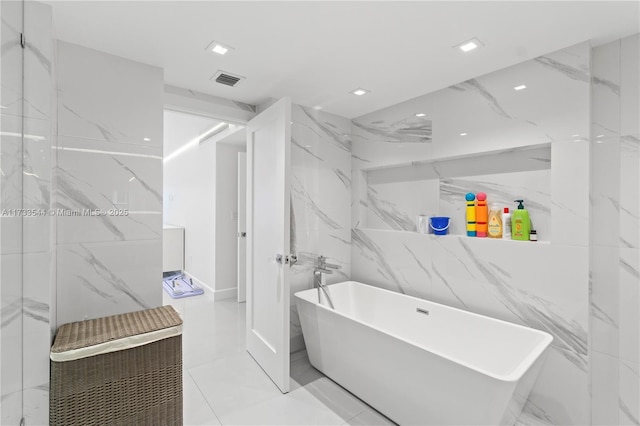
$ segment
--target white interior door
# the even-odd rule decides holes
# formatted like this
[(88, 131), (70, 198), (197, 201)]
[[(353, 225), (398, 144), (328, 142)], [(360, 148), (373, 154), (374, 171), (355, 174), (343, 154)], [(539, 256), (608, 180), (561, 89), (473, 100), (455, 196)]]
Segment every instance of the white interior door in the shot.
[(238, 233), (237, 275), (238, 279), (237, 287), (238, 289), (237, 298), (239, 303), (246, 301), (246, 181), (247, 177), (246, 162), (246, 153), (240, 152), (238, 156)]
[(284, 394), (289, 391), (289, 330), (290, 292), (289, 288), (290, 212), (290, 164), (291, 102), (289, 98), (283, 98), (251, 120), (247, 125), (247, 276), (247, 333), (246, 340), (247, 350)]

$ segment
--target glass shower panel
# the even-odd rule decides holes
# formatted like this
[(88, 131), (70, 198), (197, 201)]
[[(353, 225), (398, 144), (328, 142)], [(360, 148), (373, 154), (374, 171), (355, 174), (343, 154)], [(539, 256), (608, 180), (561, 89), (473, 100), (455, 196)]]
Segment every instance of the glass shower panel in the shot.
[(23, 160), (22, 171), (23, 207), (27, 213), (22, 220), (23, 245), (22, 270), (22, 324), (23, 402), (22, 411), (26, 426), (48, 424), (49, 356), (51, 338), (55, 325), (50, 322), (54, 272), (53, 261), (53, 249), (55, 218), (50, 212), (52, 205), (52, 182), (54, 150), (52, 141), (55, 105), (54, 77), (54, 47), (52, 35), (52, 14), (51, 5), (36, 1), (25, 1), (24, 16), (24, 67)]
[(0, 212), (0, 291), (0, 425), (18, 425), (23, 415), (23, 220), (21, 213), (23, 206), (23, 162), (24, 68), (24, 52), (21, 45), (21, 36), (23, 32), (24, 12), (22, 1), (1, 1), (0, 6), (0, 44), (1, 48), (0, 73)]

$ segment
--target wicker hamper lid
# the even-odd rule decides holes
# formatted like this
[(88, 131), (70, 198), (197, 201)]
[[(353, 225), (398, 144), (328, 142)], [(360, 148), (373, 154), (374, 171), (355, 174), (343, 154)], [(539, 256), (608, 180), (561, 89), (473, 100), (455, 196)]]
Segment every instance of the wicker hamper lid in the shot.
[(164, 306), (156, 308), (65, 324), (59, 327), (51, 350), (51, 360), (56, 361), (65, 361), (126, 349), (181, 334), (182, 319), (172, 306)]

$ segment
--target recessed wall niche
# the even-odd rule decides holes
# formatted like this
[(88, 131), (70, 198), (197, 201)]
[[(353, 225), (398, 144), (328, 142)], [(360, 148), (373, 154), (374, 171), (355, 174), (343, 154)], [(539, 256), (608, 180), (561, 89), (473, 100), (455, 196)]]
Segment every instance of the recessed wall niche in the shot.
[(362, 177), (359, 190), (363, 196), (359, 207), (363, 210), (358, 227), (365, 228), (404, 231), (416, 231), (416, 219), (417, 215), (438, 216), (447, 216), (452, 219), (449, 231), (450, 235), (465, 235), (465, 193), (486, 192), (488, 206), (495, 202), (500, 208), (509, 207), (512, 212), (516, 206), (515, 199), (524, 199), (532, 221), (532, 226), (537, 232), (541, 241), (551, 241), (550, 215), (551, 195), (551, 144), (543, 144), (481, 153), (456, 156), (367, 169), (361, 169)]

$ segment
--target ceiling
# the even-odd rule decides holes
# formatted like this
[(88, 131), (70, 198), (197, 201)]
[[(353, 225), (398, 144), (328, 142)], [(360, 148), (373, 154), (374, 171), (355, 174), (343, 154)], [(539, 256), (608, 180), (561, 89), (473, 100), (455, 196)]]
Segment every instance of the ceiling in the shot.
[[(52, 1), (56, 38), (164, 68), (166, 83), (258, 106), (270, 98), (290, 96), (293, 102), (353, 118), (546, 53), (587, 40), (599, 44), (639, 32), (640, 1), (469, 1), (347, 1), (285, 2), (263, 1)], [(214, 83), (209, 80), (218, 69), (247, 77), (234, 88)], [(466, 54), (452, 47), (473, 37), (480, 39), (486, 46)], [(235, 49), (223, 57), (204, 50), (213, 39)], [(359, 97), (348, 93), (359, 86), (372, 92)]]

